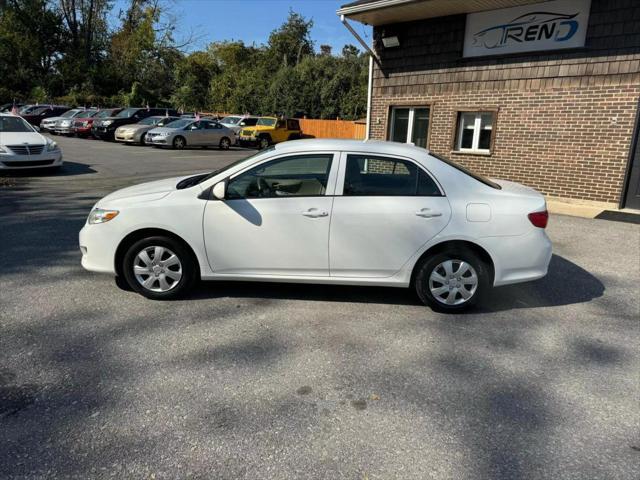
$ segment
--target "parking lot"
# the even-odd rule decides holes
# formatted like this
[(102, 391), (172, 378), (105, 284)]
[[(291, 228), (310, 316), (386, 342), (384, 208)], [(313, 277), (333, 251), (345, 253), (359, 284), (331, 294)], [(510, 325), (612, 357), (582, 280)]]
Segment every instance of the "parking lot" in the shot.
[(94, 201), (115, 189), (153, 179), (211, 170), (253, 153), (249, 150), (164, 150), (58, 137), (68, 163), (58, 174), (22, 174), (3, 178), (9, 186), (0, 186), (0, 286), (0, 478), (328, 478), (373, 479), (405, 478), (498, 479), (541, 478), (636, 479), (640, 477), (640, 438), (638, 400), (640, 392), (639, 328), (640, 232), (639, 225), (552, 215), (548, 231), (555, 249), (548, 277), (534, 283), (499, 288), (477, 310), (461, 315), (440, 315), (421, 305), (410, 291), (380, 288), (209, 282), (202, 284), (190, 298), (173, 302), (153, 302), (118, 288), (111, 277), (82, 271), (77, 236)]

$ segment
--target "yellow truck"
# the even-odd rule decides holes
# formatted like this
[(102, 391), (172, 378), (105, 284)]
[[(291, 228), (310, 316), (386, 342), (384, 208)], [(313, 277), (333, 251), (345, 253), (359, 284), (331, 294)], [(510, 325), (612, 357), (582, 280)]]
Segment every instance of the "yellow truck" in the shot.
[(260, 149), (266, 148), (270, 145), (290, 140), (300, 139), (302, 134), (298, 119), (288, 119), (273, 117), (260, 117), (256, 125), (251, 127), (245, 128), (240, 131), (239, 140), (240, 146), (247, 147), (256, 147)]

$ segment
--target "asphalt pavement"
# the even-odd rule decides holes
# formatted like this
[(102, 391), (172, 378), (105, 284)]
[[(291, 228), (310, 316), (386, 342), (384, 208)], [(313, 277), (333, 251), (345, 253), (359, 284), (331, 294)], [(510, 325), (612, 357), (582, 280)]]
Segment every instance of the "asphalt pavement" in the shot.
[(61, 138), (67, 164), (61, 172), (5, 176), (0, 197), (0, 478), (405, 479), (640, 479), (640, 225), (552, 215), (548, 229), (555, 250), (548, 277), (533, 283), (499, 288), (473, 312), (457, 315), (438, 314), (419, 304), (411, 291), (387, 288), (204, 282), (187, 300), (157, 303), (118, 288), (110, 277), (82, 270), (76, 236), (95, 200), (115, 189), (153, 179), (211, 170), (253, 153), (248, 150), (161, 150), (86, 140)]

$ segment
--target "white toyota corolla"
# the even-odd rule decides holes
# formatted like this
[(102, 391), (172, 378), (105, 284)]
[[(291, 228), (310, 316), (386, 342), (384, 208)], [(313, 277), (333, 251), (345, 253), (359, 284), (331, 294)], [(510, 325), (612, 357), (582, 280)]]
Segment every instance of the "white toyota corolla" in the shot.
[(513, 182), (487, 180), (423, 149), (398, 143), (342, 140), (302, 140), (282, 143), (212, 173), (157, 181), (119, 190), (97, 202), (80, 234), (82, 264), (87, 270), (111, 273), (123, 278), (132, 289), (151, 299), (173, 299), (185, 293), (198, 280), (242, 280), (412, 287), (423, 302), (445, 312), (466, 308), (491, 287), (539, 279), (546, 274), (552, 251), (545, 229), (548, 217), (544, 196), (532, 189)]

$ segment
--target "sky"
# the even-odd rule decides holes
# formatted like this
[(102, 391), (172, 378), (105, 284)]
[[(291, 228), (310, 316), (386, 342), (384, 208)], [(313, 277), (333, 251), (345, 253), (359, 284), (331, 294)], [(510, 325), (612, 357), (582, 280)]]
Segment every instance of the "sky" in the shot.
[[(173, 0), (170, 4), (177, 17), (179, 27), (175, 39), (179, 41), (191, 31), (199, 38), (189, 50), (204, 49), (210, 42), (222, 40), (241, 40), (248, 44), (265, 44), (270, 32), (282, 24), (286, 19), (290, 9), (314, 21), (312, 36), (317, 52), (321, 44), (330, 44), (337, 55), (345, 44), (359, 45), (356, 40), (341, 23), (335, 12), (340, 6), (352, 0), (337, 1), (333, 0)], [(352, 21), (352, 25), (368, 43), (371, 35), (370, 28)], [(117, 16), (117, 10), (122, 7), (124, 0), (117, 0), (112, 14)]]

